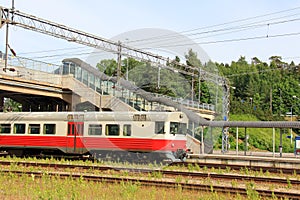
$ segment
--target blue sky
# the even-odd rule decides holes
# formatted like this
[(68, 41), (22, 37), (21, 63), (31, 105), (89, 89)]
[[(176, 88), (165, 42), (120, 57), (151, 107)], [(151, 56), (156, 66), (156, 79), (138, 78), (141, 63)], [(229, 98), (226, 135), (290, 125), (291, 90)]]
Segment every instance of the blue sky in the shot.
[[(17, 10), (59, 23), (90, 33), (107, 38), (111, 38), (122, 33), (138, 29), (147, 28), (154, 28), (165, 29), (181, 33), (189, 37), (200, 45), (204, 51), (208, 54), (211, 60), (226, 63), (236, 60), (241, 56), (246, 56), (248, 61), (255, 56), (264, 61), (268, 61), (268, 58), (273, 55), (279, 55), (283, 57), (283, 60), (289, 62), (293, 60), (298, 64), (300, 61), (300, 35), (264, 39), (229, 42), (223, 42), (204, 44), (203, 43), (226, 40), (271, 35), (275, 35), (291, 33), (300, 33), (300, 21), (296, 20), (300, 17), (300, 8), (291, 11), (254, 19), (242, 23), (246, 24), (253, 23), (263, 25), (259, 28), (224, 34), (213, 34), (209, 37), (200, 33), (209, 30), (215, 30), (221, 28), (231, 28), (234, 26), (240, 26), (242, 22), (234, 24), (228, 24), (222, 27), (212, 27), (208, 29), (202, 28), (205, 27), (263, 15), (300, 7), (300, 0), (291, 0), (287, 1), (281, 0), (276, 1), (272, 0), (228, 0), (224, 1), (218, 0), (203, 1), (197, 0), (182, 1), (178, 0), (164, 0), (166, 1), (152, 0), (145, 1), (137, 0), (114, 0), (108, 1), (100, 0), (96, 1), (88, 0), (84, 1), (66, 0), (27, 0), (25, 1), (15, 0), (15, 6)], [(40, 52), (57, 49), (72, 48), (82, 47), (81, 46), (48, 36), (14, 27), (11, 26), (9, 42), (11, 47), (21, 56), (41, 59), (48, 62), (59, 63), (63, 56), (70, 57), (73, 52), (76, 55), (84, 50), (82, 49), (73, 50), (71, 53), (59, 50), (46, 53), (54, 57), (42, 58), (46, 54), (29, 53), (38, 51)], [(5, 37), (5, 28), (0, 29), (0, 50), (4, 51)], [(280, 24), (273, 24), (268, 20), (275, 17), (277, 22), (284, 20), (290, 20), (292, 21)], [(11, 1), (7, 0), (0, 0), (0, 5), (6, 7), (11, 7)], [(198, 29), (192, 32), (183, 32), (191, 29)], [(61, 54), (61, 57), (56, 57), (55, 54)], [(172, 45), (177, 43), (173, 40)], [(90, 48), (85, 51), (92, 51)], [(289, 15), (289, 18), (283, 17)], [(266, 24), (270, 22), (269, 26)]]

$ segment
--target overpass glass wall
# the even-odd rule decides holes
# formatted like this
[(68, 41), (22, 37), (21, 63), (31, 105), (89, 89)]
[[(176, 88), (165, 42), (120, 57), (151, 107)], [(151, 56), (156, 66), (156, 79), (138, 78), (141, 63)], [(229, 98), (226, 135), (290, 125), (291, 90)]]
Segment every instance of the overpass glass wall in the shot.
[[(138, 110), (158, 110), (162, 109), (162, 105), (156, 102), (149, 102), (141, 96), (122, 87), (111, 81), (106, 81), (102, 80), (97, 76), (96, 76), (91, 72), (72, 62), (63, 62), (62, 70), (61, 71), (63, 75), (72, 74), (74, 77), (76, 79), (97, 92), (102, 95), (112, 95), (116, 97)], [(181, 104), (185, 106), (197, 109), (209, 110), (213, 111), (215, 106), (208, 104), (200, 104), (197, 102), (189, 100), (178, 98), (170, 97), (158, 94), (152, 94), (158, 97), (165, 97)]]

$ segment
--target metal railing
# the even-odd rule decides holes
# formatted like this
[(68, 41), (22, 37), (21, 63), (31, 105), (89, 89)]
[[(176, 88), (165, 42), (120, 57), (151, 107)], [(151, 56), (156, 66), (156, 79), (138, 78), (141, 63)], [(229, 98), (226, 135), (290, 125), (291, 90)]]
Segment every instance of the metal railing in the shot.
[[(16, 67), (17, 71), (16, 74), (21, 77), (26, 79), (37, 80), (46, 82), (54, 84), (61, 84), (61, 78), (59, 80), (59, 76), (61, 77), (62, 73), (62, 66), (40, 61), (33, 60), (28, 58), (20, 57), (16, 57), (9, 55), (8, 58), (8, 64), (11, 68)], [(110, 81), (104, 81), (100, 80), (100, 86), (95, 86), (95, 83), (91, 84), (90, 85), (89, 80), (85, 84), (96, 92), (102, 95), (109, 94), (114, 96), (138, 110), (155, 110), (165, 106), (158, 103), (149, 102), (140, 95), (130, 91)], [(188, 108), (200, 109), (204, 110), (215, 111), (215, 106), (210, 104), (201, 103), (187, 99), (172, 97), (155, 93), (151, 93), (156, 97), (163, 97), (169, 99), (182, 105)], [(39, 72), (41, 73), (28, 73), (28, 71), (20, 70), (24, 68)], [(0, 57), (1, 59), (0, 63), (4, 63), (5, 54), (0, 53)], [(53, 76), (49, 76), (51, 73)], [(57, 76), (55, 79), (54, 76)], [(93, 85), (93, 87), (90, 86)]]

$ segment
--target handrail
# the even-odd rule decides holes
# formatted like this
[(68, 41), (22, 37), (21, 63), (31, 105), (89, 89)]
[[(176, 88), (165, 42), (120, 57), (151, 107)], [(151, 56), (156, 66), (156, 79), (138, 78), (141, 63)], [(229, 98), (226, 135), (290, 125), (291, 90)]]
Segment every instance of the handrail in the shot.
[[(128, 104), (132, 104), (132, 106), (138, 108), (139, 105), (143, 106), (145, 108), (140, 108), (140, 110), (146, 108), (146, 105), (142, 105), (146, 100), (141, 96), (119, 85), (117, 87), (114, 82), (110, 81), (105, 81), (101, 80), (101, 91), (97, 90), (97, 87), (94, 88), (95, 92), (102, 94), (100, 95), (106, 94), (110, 94), (117, 97), (123, 101)], [(11, 66), (18, 66), (34, 70), (36, 70), (52, 74), (62, 74), (62, 65), (56, 65), (23, 57), (17, 57), (9, 55), (8, 64)], [(150, 93), (156, 97), (162, 97), (166, 98), (183, 105), (189, 108), (200, 109), (204, 110), (215, 111), (215, 106), (210, 104), (202, 103), (188, 99), (173, 97), (155, 93)], [(52, 83), (52, 78), (43, 80), (46, 82)], [(0, 54), (0, 58), (4, 60), (4, 54)], [(103, 85), (104, 82), (107, 85)], [(135, 103), (134, 101), (133, 97), (135, 99)]]

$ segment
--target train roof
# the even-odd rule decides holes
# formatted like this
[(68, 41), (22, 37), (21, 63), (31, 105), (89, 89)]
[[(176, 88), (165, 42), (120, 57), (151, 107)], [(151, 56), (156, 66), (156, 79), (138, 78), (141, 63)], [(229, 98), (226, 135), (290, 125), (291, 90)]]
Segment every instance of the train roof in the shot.
[(0, 121), (39, 121), (43, 120), (48, 121), (54, 121), (61, 120), (59, 121), (77, 120), (92, 121), (96, 120), (105, 121), (163, 121), (171, 119), (182, 119), (183, 121), (185, 115), (181, 112), (142, 112), (138, 111), (136, 112), (9, 112), (0, 114)]

